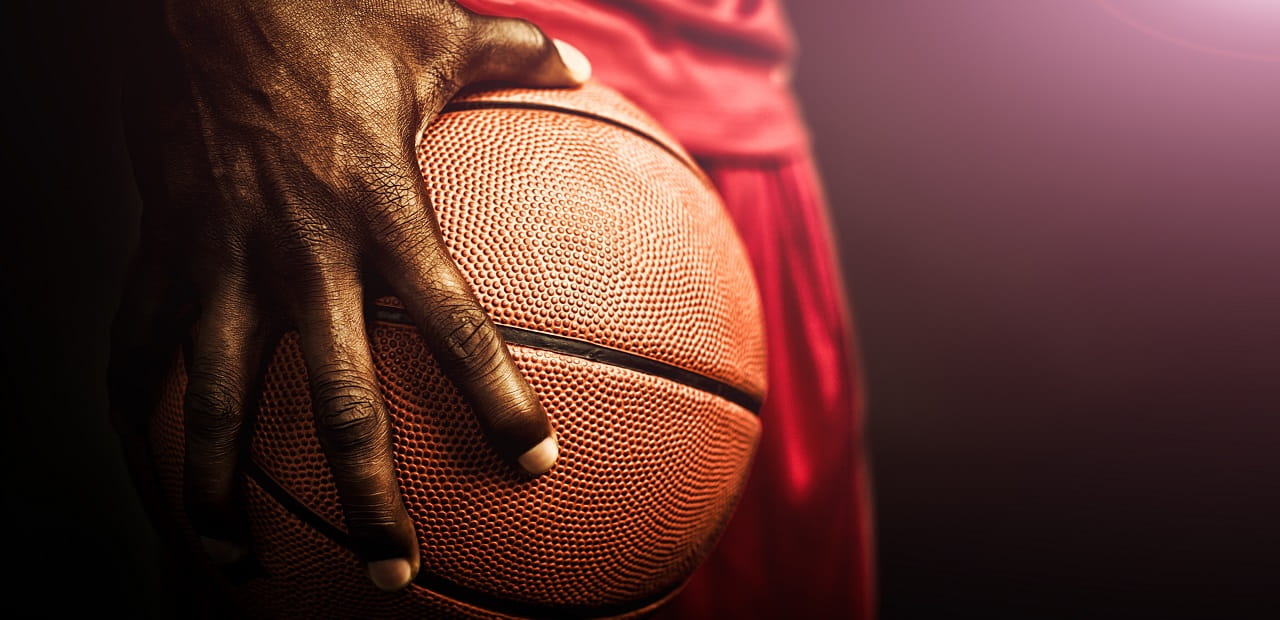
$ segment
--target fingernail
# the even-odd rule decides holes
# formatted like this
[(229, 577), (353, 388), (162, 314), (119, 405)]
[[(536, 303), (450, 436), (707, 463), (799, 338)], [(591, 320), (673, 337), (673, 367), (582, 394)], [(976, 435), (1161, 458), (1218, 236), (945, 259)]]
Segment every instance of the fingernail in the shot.
[(207, 537), (201, 537), (202, 544), (207, 554), (214, 563), (220, 565), (230, 565), (240, 560), (248, 553), (248, 549), (244, 545)]
[(559, 451), (554, 432), (518, 458), (518, 462), (527, 472), (533, 475), (540, 475), (550, 470), (558, 458)]
[(567, 42), (557, 39), (552, 39), (562, 61), (569, 71), (570, 77), (580, 84), (591, 78), (592, 68), (590, 62), (582, 52)]
[(410, 563), (402, 558), (385, 559), (368, 563), (368, 572), (371, 579), (378, 588), (385, 591), (398, 591), (407, 585), (411, 579), (411, 570)]

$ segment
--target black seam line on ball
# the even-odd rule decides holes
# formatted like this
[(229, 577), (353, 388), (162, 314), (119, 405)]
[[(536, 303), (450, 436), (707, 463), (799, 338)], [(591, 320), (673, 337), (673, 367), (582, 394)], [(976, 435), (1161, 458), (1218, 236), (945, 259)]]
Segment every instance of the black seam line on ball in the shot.
[(566, 114), (590, 119), (608, 124), (622, 129), (641, 137), (666, 151), (702, 179), (704, 174), (688, 156), (675, 150), (658, 138), (643, 130), (618, 120), (588, 112), (554, 105), (525, 102), (495, 101), (467, 101), (449, 104), (438, 115), (471, 110), (516, 109), (534, 110)]
[[(660, 601), (681, 587), (680, 583), (651, 595), (627, 603), (592, 606), (525, 603), (502, 598), (464, 586), (438, 575), (421, 570), (412, 583), (418, 586), (448, 598), (489, 611), (528, 618), (606, 618), (630, 613)], [(251, 459), (245, 459), (244, 464), (245, 473), (286, 510), (322, 535), (349, 550), (353, 548), (350, 535), (318, 515), (294, 497)], [(431, 541), (427, 540), (423, 542), (429, 549)]]
[[(618, 367), (661, 378), (705, 392), (738, 405), (757, 416), (762, 404), (760, 399), (738, 388), (718, 380), (665, 362), (577, 339), (539, 331), (499, 324), (497, 327), (506, 343), (544, 350), (568, 356)], [(406, 311), (375, 304), (370, 314), (374, 320), (403, 325), (414, 325)]]

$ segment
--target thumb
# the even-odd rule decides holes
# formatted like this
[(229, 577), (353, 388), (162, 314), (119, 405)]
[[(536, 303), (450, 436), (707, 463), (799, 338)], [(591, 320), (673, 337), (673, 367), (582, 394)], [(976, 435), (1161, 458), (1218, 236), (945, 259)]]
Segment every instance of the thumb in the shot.
[(553, 87), (578, 85), (589, 79), (591, 72), (590, 62), (579, 50), (566, 42), (548, 37), (536, 26), (526, 20), (485, 16), (476, 16), (474, 45), (471, 50), (469, 83), (497, 81), (530, 86)]

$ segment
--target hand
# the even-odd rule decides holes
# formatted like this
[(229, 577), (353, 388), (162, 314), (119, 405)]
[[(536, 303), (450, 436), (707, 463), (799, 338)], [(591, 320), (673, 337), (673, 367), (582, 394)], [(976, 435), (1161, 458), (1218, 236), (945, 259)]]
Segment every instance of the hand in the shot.
[(125, 88), (126, 128), (145, 208), (138, 256), (113, 329), (112, 400), (117, 426), (136, 455), (175, 334), (185, 331), (177, 292), (187, 285), (197, 311), (184, 408), (186, 436), (184, 495), (189, 519), (215, 561), (233, 562), (247, 552), (245, 517), (237, 495), (236, 458), (246, 400), (278, 332), (286, 326), (297, 328), (309, 375), (318, 431), (339, 492), (347, 527), (375, 585), (390, 590), (404, 587), (419, 570), (419, 547), (396, 481), (387, 413), (374, 374), (362, 310), (367, 276), (381, 278), (405, 304), (434, 355), (470, 403), (495, 450), (535, 476), (549, 470), (559, 453), (548, 418), (444, 247), (414, 154), (422, 131), (457, 90), (473, 82), (500, 81), (547, 87), (579, 85), (591, 70), (581, 53), (523, 21), (474, 15), (450, 1), (293, 0), (244, 3), (227, 0), (171, 0), (155, 29), (170, 47), (149, 54)]

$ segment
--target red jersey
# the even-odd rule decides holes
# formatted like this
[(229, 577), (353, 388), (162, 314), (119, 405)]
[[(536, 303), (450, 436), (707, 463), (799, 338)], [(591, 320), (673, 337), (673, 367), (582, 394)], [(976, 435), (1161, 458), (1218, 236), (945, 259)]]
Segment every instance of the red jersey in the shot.
[(460, 3), (479, 13), (525, 18), (542, 28), (550, 36), (565, 40), (580, 49), (592, 61), (594, 77), (627, 96), (655, 118), (694, 155), (774, 155), (806, 149), (805, 136), (789, 86), (790, 62), (794, 47), (790, 31), (778, 4), (771, 0), (548, 0), (464, 0)]

